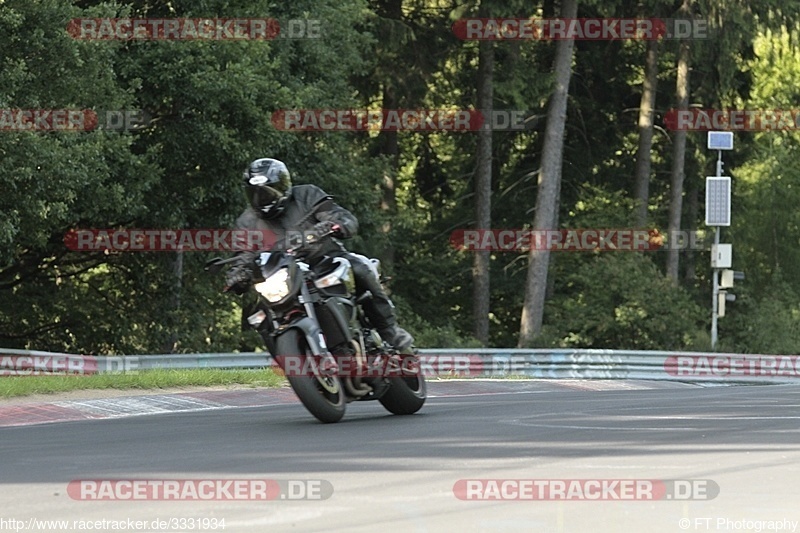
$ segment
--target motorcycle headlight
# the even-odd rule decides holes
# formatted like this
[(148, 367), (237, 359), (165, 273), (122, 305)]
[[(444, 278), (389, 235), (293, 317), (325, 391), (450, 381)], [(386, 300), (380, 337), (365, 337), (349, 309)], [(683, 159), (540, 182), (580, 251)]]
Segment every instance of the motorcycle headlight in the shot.
[(266, 280), (255, 285), (255, 289), (259, 293), (271, 303), (277, 303), (288, 295), (290, 291), (289, 280), (289, 273), (288, 268), (282, 268), (267, 278)]

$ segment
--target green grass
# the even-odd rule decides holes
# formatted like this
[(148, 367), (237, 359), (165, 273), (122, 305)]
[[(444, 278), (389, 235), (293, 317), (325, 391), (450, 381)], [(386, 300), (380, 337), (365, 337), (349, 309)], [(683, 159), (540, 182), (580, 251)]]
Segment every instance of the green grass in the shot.
[(0, 377), (0, 398), (6, 398), (24, 396), (35, 394), (51, 394), (78, 390), (101, 389), (116, 389), (120, 390), (139, 389), (165, 389), (178, 387), (247, 385), (253, 387), (279, 387), (285, 383), (285, 379), (268, 369), (244, 370), (199, 369), (180, 370), (159, 369), (122, 374), (104, 374), (81, 376), (58, 375), (52, 376), (22, 376)]

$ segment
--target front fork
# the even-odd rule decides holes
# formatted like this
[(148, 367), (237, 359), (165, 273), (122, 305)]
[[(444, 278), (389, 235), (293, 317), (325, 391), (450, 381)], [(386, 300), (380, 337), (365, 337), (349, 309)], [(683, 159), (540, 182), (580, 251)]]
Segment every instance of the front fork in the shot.
[(323, 332), (320, 327), (314, 306), (314, 298), (310, 293), (306, 285), (302, 284), (298, 301), (304, 306), (305, 316), (299, 317), (288, 324), (280, 325), (275, 322), (271, 324), (267, 318), (258, 329), (258, 331), (274, 359), (286, 354), (276, 354), (277, 338), (288, 331), (294, 329), (299, 330), (305, 339), (307, 347), (316, 360), (318, 368), (323, 371), (336, 372), (336, 363), (327, 346)]

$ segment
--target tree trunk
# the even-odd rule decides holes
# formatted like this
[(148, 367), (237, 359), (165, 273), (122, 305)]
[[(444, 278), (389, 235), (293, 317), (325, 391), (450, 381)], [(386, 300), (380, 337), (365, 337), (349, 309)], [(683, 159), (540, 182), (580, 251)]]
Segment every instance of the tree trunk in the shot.
[[(399, 155), (398, 132), (384, 130), (379, 133), (380, 153), (388, 158), (391, 162), (391, 168), (383, 175), (380, 186), (381, 190), (381, 200), (380, 207), (384, 221), (380, 231), (387, 236), (385, 247), (376, 254), (382, 263), (384, 273), (392, 272), (395, 261), (395, 248), (390, 237), (392, 229), (391, 220), (397, 215), (396, 182), (399, 166)], [(376, 0), (375, 5), (375, 11), (381, 16), (398, 22), (403, 20), (402, 0)], [(397, 75), (390, 74), (383, 80), (382, 103), (382, 109), (397, 109), (399, 100), (396, 90), (397, 84)]]
[[(683, 194), (683, 185), (685, 174), (685, 160), (687, 132), (679, 130), (675, 132), (673, 144), (673, 156), (671, 178), (671, 194), (669, 210), (668, 238), (670, 238), (680, 230)], [(681, 41), (678, 60), (677, 71), (676, 98), (679, 112), (689, 108), (689, 65), (691, 49), (689, 39)], [(676, 246), (671, 246), (668, 251), (667, 266), (667, 277), (676, 285), (678, 284), (679, 270), (679, 251)], [(684, 0), (681, 10), (684, 14), (688, 13), (690, 0)]]
[(179, 340), (178, 330), (180, 322), (179, 315), (181, 304), (182, 281), (184, 266), (183, 250), (178, 250), (175, 254), (172, 260), (171, 277), (172, 286), (170, 288), (171, 293), (169, 301), (170, 311), (168, 322), (172, 329), (164, 343), (162, 352), (167, 354), (174, 353)]
[[(696, 221), (699, 213), (699, 191), (697, 179), (690, 179), (687, 194), (687, 199), (688, 203), (687, 210), (687, 219), (689, 223), (687, 227), (689, 232), (697, 232), (697, 225)], [(684, 278), (686, 283), (690, 286), (695, 282), (696, 276), (696, 259), (697, 255), (691, 248), (686, 251), (685, 260), (685, 273)]]
[[(475, 189), (476, 229), (487, 230), (491, 228), (492, 157), (492, 131), (488, 124), (478, 132), (477, 161), (474, 184)], [(485, 345), (489, 342), (490, 287), (490, 251), (478, 251), (474, 253), (473, 270), (473, 316), (475, 337)], [(477, 97), (477, 106), (486, 117), (491, 116), (493, 108), (493, 76), (494, 50), (492, 41), (481, 41), (479, 47), (479, 59)]]
[[(378, 134), (382, 137), (381, 154), (388, 156), (391, 161), (391, 167), (384, 175), (381, 181), (381, 203), (380, 208), (383, 213), (385, 221), (382, 226), (381, 231), (387, 236), (391, 234), (392, 227), (391, 220), (397, 213), (396, 186), (395, 182), (399, 164), (399, 155), (398, 132), (393, 130), (386, 130)], [(387, 273), (392, 271), (395, 259), (395, 247), (388, 238), (386, 247), (377, 255)], [(388, 85), (383, 92), (383, 109), (396, 109), (397, 100), (392, 87)]]
[[(557, 41), (554, 67), (556, 85), (549, 104), (541, 167), (539, 177), (535, 216), (533, 226), (534, 230), (552, 230), (555, 222), (561, 176), (564, 139), (569, 86), (572, 69), (574, 42), (571, 38)], [(539, 250), (533, 245), (530, 250), (524, 305), (522, 313), (519, 340), (519, 347), (529, 346), (536, 336), (540, 335), (543, 320), (550, 253), (546, 248)], [(563, 0), (561, 8), (561, 16), (565, 18), (575, 18), (577, 14), (577, 0)]]
[(637, 157), (635, 167), (635, 192), (634, 197), (637, 202), (636, 213), (636, 224), (640, 227), (644, 227), (647, 222), (649, 195), (649, 185), (651, 170), (651, 153), (654, 128), (654, 111), (656, 99), (658, 68), (659, 40), (649, 40), (647, 47), (645, 73), (639, 111), (638, 128), (639, 135)]

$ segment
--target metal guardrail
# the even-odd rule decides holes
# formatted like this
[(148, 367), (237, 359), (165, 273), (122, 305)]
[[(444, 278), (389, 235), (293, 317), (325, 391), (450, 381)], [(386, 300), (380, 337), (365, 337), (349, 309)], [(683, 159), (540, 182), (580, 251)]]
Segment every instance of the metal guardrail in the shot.
[(469, 359), (469, 375), (481, 377), (497, 377), (518, 376), (546, 379), (630, 379), (693, 382), (787, 383), (800, 382), (800, 356), (758, 355), (688, 352), (585, 349), (506, 349), (464, 350), (436, 349), (422, 351), (425, 355), (434, 357), (434, 373), (443, 374), (447, 369), (447, 356), (452, 357), (453, 373), (460, 373)]
[[(800, 383), (800, 356), (726, 354), (716, 353), (585, 349), (424, 349), (420, 351), (422, 372), (427, 376), (498, 378), (514, 376), (545, 379), (621, 379), (666, 380), (687, 382)], [(7, 350), (0, 348), (0, 376), (18, 375), (119, 373), (153, 369), (188, 369), (205, 368), (228, 369), (256, 369), (274, 366), (272, 358), (266, 352), (244, 353), (160, 354), (127, 356), (86, 356), (22, 350)]]

